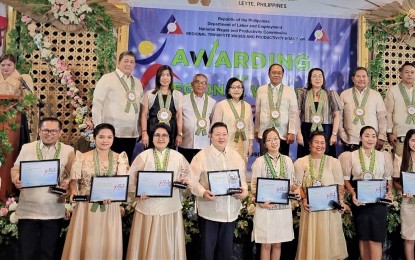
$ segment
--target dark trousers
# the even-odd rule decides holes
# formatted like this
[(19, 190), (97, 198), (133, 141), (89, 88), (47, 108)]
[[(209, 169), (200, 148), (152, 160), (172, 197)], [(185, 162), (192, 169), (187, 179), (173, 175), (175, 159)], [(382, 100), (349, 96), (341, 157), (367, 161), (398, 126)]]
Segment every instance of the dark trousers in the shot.
[(134, 149), (136, 142), (136, 138), (121, 138), (115, 137), (111, 148), (114, 152), (119, 153), (126, 151), (129, 161), (130, 166), (132, 163), (132, 157)]
[(51, 260), (56, 258), (54, 256), (56, 244), (60, 234), (61, 229), (62, 219), (44, 220), (20, 219), (18, 223), (18, 229), (19, 251), (20, 259), (27, 260), (39, 259), (44, 260), (49, 259)]
[(236, 223), (235, 221), (231, 222), (218, 222), (205, 219), (199, 216), (200, 229), (201, 237), (201, 260), (228, 260), (231, 258), (233, 245), (233, 235)]
[(190, 149), (178, 147), (178, 152), (180, 152), (186, 159), (190, 164), (192, 160), (195, 155), (200, 151), (202, 150), (198, 149)]
[[(284, 155), (289, 156), (289, 150), (290, 144), (287, 143), (287, 141), (280, 139), (280, 145), (279, 152)], [(263, 140), (261, 139), (259, 139), (260, 147), (260, 154), (263, 155), (266, 153), (266, 149), (263, 143)]]
[(357, 144), (347, 144), (343, 142), (342, 141), (343, 146), (343, 150), (346, 151), (352, 152), (360, 148), (361, 147)]

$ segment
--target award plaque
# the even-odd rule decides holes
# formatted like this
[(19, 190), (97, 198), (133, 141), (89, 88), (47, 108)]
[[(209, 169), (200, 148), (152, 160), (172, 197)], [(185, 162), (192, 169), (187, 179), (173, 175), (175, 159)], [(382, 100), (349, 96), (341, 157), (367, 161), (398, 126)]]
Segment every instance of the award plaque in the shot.
[(260, 178), (262, 177), (258, 178), (257, 177), (256, 200), (257, 203), (261, 203), (270, 202), (274, 204), (283, 204), (288, 205), (289, 201), (288, 195), (290, 190), (290, 180), (288, 179)]
[(92, 177), (91, 188), (89, 199), (90, 202), (101, 202), (105, 200), (110, 200), (113, 202), (123, 202), (127, 201), (128, 184), (129, 176), (127, 175), (121, 175), (119, 176), (96, 176)]
[(413, 172), (402, 172), (402, 180), (401, 178), (402, 186), (402, 190), (403, 194), (411, 193), (411, 194), (415, 195), (415, 173)]
[(330, 185), (328, 186), (315, 186), (307, 187), (307, 193), (308, 203), (310, 207), (311, 212), (331, 210), (336, 208), (336, 203), (339, 204), (339, 196), (338, 185)]
[(21, 161), (20, 164), (19, 180), (21, 181), (23, 188), (32, 188), (39, 187), (54, 186), (58, 185), (59, 176), (60, 170), (60, 159), (55, 159), (53, 160), (29, 161)]
[(145, 195), (149, 197), (173, 197), (173, 171), (139, 171), (137, 178), (136, 193), (136, 197), (141, 197), (139, 196)]
[(239, 172), (238, 168), (234, 170), (214, 171), (208, 171), (207, 173), (210, 190), (215, 196), (220, 196), (231, 195), (236, 193), (240, 193), (242, 192)]
[(382, 179), (371, 179), (367, 180), (356, 180), (357, 184), (357, 191), (356, 189), (357, 200), (362, 203), (371, 203), (384, 202), (384, 198), (387, 191), (387, 181), (386, 181)]

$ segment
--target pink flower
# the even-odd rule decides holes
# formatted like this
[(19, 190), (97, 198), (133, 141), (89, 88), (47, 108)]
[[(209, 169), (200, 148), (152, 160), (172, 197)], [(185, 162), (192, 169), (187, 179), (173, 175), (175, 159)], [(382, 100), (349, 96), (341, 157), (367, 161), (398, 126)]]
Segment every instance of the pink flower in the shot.
[(79, 18), (81, 21), (85, 19), (85, 14), (81, 14)]
[(88, 119), (89, 120), (85, 120), (87, 121), (85, 122), (87, 126), (87, 129), (93, 129), (93, 125), (92, 121)]
[(74, 1), (73, 6), (74, 8), (78, 9), (82, 6), (81, 5), (79, 2), (80, 1)]
[(8, 200), (6, 202), (6, 206), (8, 206), (14, 202), (16, 200), (13, 198), (8, 198)]
[(67, 96), (68, 96), (72, 97), (74, 94), (74, 92), (70, 90), (68, 91), (67, 92)]
[(60, 7), (60, 11), (66, 11), (67, 8), (66, 5), (61, 5)]
[(31, 22), (32, 20), (30, 17), (26, 16), (22, 16), (21, 21), (27, 24)]
[(8, 212), (8, 209), (4, 207), (0, 209), (0, 216), (6, 216)]

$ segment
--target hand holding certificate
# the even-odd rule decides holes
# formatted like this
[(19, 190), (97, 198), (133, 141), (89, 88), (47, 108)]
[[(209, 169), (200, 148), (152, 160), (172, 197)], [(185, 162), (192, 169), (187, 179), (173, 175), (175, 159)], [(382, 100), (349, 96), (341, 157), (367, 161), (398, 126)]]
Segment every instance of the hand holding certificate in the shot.
[(307, 193), (308, 203), (311, 212), (320, 211), (330, 210), (335, 209), (339, 209), (339, 196), (338, 185), (331, 185), (327, 186), (319, 186), (307, 187)]
[(362, 203), (390, 203), (391, 201), (384, 198), (387, 192), (387, 181), (381, 179), (375, 180), (377, 179), (373, 179), (369, 180), (357, 180), (357, 190), (356, 192), (357, 200)]
[(105, 200), (109, 200), (113, 202), (123, 202), (127, 201), (127, 194), (128, 182), (129, 176), (96, 176), (92, 178), (91, 193), (89, 199), (90, 202), (101, 202)]
[(211, 193), (216, 196), (232, 195), (233, 194), (242, 192), (239, 172), (238, 168), (234, 170), (214, 171), (207, 172), (209, 185)]
[(60, 168), (60, 159), (54, 160), (29, 161), (20, 161), (20, 174), (19, 178), (21, 182), (23, 188), (29, 188), (51, 186), (56, 186), (58, 183)]
[(137, 182), (136, 197), (144, 196), (151, 197), (173, 197), (173, 171), (167, 171), (164, 172), (160, 171), (139, 171), (138, 173)]
[(256, 203), (262, 203), (269, 202), (275, 204), (288, 204), (289, 200), (288, 196), (290, 188), (290, 179), (284, 179), (262, 178), (257, 178), (257, 182)]

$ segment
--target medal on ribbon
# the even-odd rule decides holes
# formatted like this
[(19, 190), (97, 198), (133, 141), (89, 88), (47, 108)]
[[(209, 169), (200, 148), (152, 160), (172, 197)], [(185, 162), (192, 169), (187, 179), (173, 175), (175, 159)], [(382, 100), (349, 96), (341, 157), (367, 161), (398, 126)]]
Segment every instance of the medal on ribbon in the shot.
[(320, 90), (321, 95), (320, 93), (317, 109), (316, 108), (314, 104), (313, 90), (308, 90), (307, 97), (308, 102), (311, 110), (311, 120), (312, 126), (310, 131), (312, 132), (316, 130), (323, 131), (322, 122), (323, 122), (322, 113), (327, 97), (326, 91), (322, 90)]
[(197, 127), (196, 133), (194, 134), (198, 135), (202, 134), (202, 136), (208, 135), (207, 134), (207, 127), (208, 123), (206, 118), (208, 102), (208, 98), (207, 94), (205, 94), (204, 99), (203, 109), (201, 115), (197, 107), (194, 96), (194, 95), (193, 91), (190, 95), (190, 98), (193, 110), (197, 119), (196, 125)]
[(271, 85), (272, 84), (268, 84), (268, 99), (270, 111), (270, 115), (271, 119), (270, 122), (272, 127), (279, 127), (280, 125), (280, 109), (283, 91), (284, 85), (281, 83), (277, 96), (277, 101), (275, 102), (274, 103), (273, 92)]
[(407, 92), (405, 89), (405, 88), (402, 83), (399, 83), (398, 87), (399, 85), (400, 92), (404, 100), (404, 102), (406, 106), (408, 115), (407, 116), (406, 123), (409, 124), (414, 124), (415, 122), (415, 91), (413, 88), (412, 93), (412, 100), (410, 100)]
[(311, 185), (314, 186), (321, 186), (322, 184), (321, 180), (324, 169), (325, 164), (326, 156), (327, 155), (323, 154), (320, 162), (320, 166), (319, 167), (317, 176), (315, 176), (314, 167), (314, 163), (311, 154), (309, 156), (309, 174), (311, 181)]
[(360, 124), (365, 125), (364, 117), (365, 113), (365, 108), (369, 94), (370, 89), (367, 86), (367, 89), (366, 89), (361, 103), (359, 104), (357, 97), (356, 91), (356, 87), (355, 86), (352, 90), (352, 93), (355, 107), (354, 112), (355, 117), (353, 121), (353, 124), (357, 125), (357, 124), (360, 120)]
[(374, 178), (374, 174), (375, 158), (376, 156), (375, 151), (376, 150), (372, 149), (370, 157), (370, 160), (369, 169), (366, 169), (366, 164), (365, 159), (364, 152), (363, 148), (360, 148), (359, 151), (359, 157), (360, 165), (362, 170), (362, 174), (361, 175), (365, 180), (369, 180)]
[(241, 112), (239, 116), (238, 114), (232, 100), (231, 99), (227, 99), (227, 101), (232, 111), (235, 118), (235, 126), (236, 130), (234, 140), (235, 143), (237, 143), (240, 135), (242, 136), (242, 140), (245, 141), (247, 140), (245, 130), (245, 124), (244, 120), (245, 116), (245, 104), (243, 100), (240, 100), (241, 104)]
[(136, 101), (136, 94), (134, 93), (135, 83), (133, 76), (130, 76), (131, 82), (131, 88), (130, 90), (127, 84), (123, 78), (119, 76), (117, 72), (114, 72), (117, 76), (124, 89), (126, 92), (126, 96), (127, 102), (126, 106), (124, 110), (127, 113), (129, 113), (132, 105), (136, 114), (138, 113), (138, 105)]
[(172, 115), (171, 111), (169, 110), (172, 98), (172, 95), (169, 89), (166, 101), (165, 103), (162, 95), (161, 90), (158, 90), (157, 94), (160, 107), (160, 109), (157, 114), (157, 117), (159, 121), (159, 123), (163, 123), (168, 124), (171, 119)]

